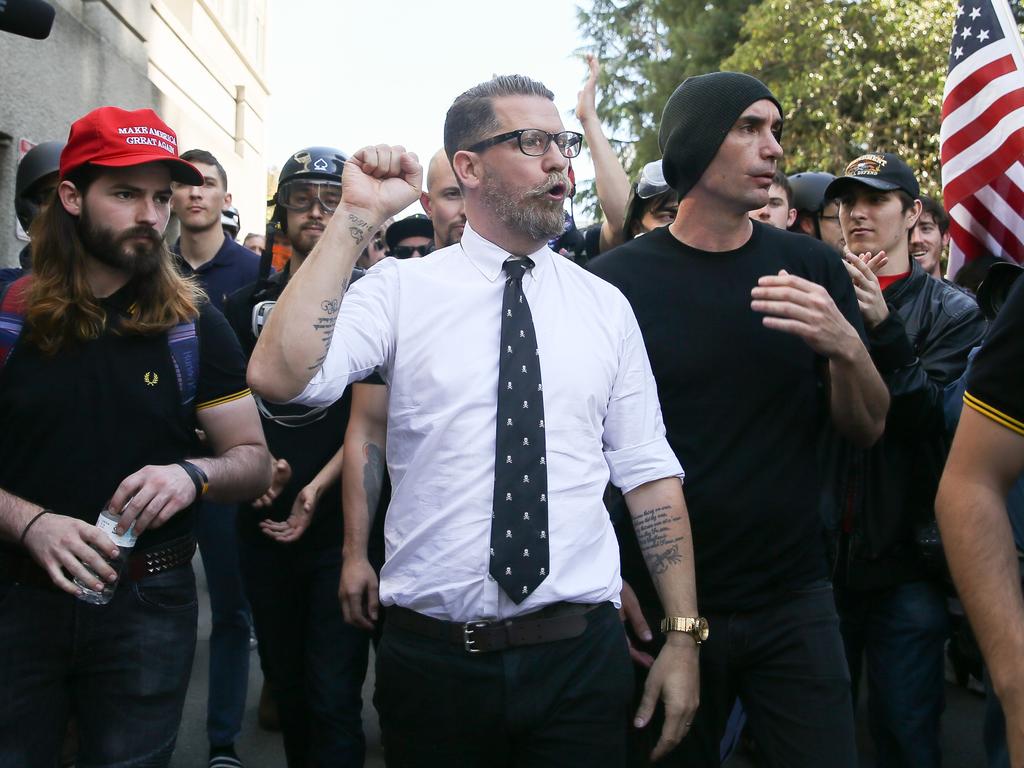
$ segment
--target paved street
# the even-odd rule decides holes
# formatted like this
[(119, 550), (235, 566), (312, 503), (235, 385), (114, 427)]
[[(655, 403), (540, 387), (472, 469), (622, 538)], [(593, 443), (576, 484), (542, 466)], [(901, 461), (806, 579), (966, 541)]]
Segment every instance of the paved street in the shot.
[[(204, 574), (198, 556), (194, 561), (200, 593), (199, 638), (191, 682), (176, 751), (170, 768), (206, 768), (208, 753), (205, 732), (205, 709), (207, 682), (209, 611)], [(943, 758), (945, 768), (985, 768), (982, 741), (982, 699), (960, 688), (947, 685), (947, 706), (944, 719)], [(262, 679), (257, 654), (252, 652), (249, 694), (242, 734), (236, 747), (247, 768), (284, 768), (285, 762), (279, 734), (265, 732), (258, 727), (256, 711)], [(371, 658), (371, 671), (364, 688), (364, 726), (367, 734), (368, 750), (366, 768), (384, 768), (376, 714), (370, 702), (373, 683)], [(866, 715), (863, 705), (857, 715), (862, 768), (872, 768), (876, 765), (866, 727)], [(754, 764), (740, 755), (733, 758), (727, 764), (728, 768), (753, 768)]]

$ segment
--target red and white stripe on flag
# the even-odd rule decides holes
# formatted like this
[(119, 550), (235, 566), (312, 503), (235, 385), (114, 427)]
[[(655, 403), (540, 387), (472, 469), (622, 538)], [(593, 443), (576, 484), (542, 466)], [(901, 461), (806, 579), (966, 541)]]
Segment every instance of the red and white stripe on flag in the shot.
[(954, 275), (964, 263), (985, 254), (1024, 263), (1024, 78), (1024, 47), (1007, 0), (962, 0), (958, 5), (949, 58), (949, 67), (944, 91), (940, 135), (943, 199), (950, 216), (950, 254), (947, 275)]

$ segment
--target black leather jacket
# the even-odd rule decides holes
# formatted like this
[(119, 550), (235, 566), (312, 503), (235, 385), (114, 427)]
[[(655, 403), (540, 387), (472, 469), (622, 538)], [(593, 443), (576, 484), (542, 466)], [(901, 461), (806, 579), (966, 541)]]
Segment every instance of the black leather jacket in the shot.
[(883, 292), (890, 311), (889, 318), (868, 333), (869, 351), (889, 390), (891, 403), (883, 436), (870, 450), (851, 451), (846, 473), (844, 533), (841, 538), (836, 582), (852, 589), (879, 588), (926, 577), (915, 543), (915, 528), (934, 519), (934, 500), (950, 441), (944, 422), (943, 397), (945, 387), (963, 374), (970, 350), (981, 342), (987, 326), (974, 300), (960, 289), (928, 276), (912, 258), (912, 273)]

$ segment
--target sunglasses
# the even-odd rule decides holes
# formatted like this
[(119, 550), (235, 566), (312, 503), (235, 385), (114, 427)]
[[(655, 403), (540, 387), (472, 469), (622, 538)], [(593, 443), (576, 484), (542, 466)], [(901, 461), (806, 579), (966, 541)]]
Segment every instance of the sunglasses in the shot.
[(434, 249), (434, 243), (427, 243), (427, 244), (411, 246), (403, 245), (396, 245), (389, 251), (389, 255), (399, 259), (413, 258), (417, 253), (421, 256), (425, 256), (431, 253)]

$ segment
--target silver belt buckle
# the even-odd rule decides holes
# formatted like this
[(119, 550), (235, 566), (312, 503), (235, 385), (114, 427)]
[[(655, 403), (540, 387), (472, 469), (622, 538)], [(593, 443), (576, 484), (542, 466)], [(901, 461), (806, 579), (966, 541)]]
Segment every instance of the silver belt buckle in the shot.
[(463, 640), (465, 652), (474, 654), (483, 652), (482, 650), (474, 648), (475, 640), (472, 639), (472, 636), (477, 629), (482, 629), (487, 627), (492, 623), (487, 621), (473, 621), (464, 623), (463, 630)]

